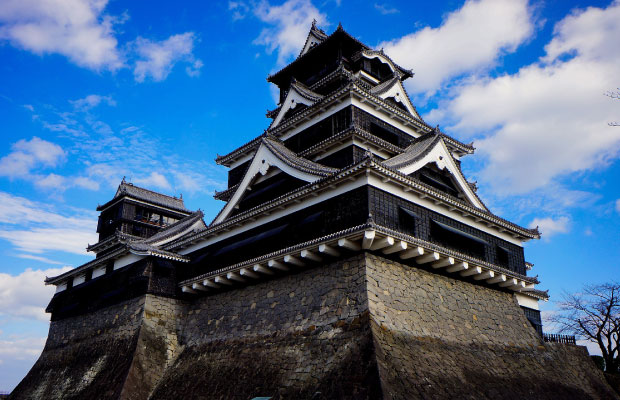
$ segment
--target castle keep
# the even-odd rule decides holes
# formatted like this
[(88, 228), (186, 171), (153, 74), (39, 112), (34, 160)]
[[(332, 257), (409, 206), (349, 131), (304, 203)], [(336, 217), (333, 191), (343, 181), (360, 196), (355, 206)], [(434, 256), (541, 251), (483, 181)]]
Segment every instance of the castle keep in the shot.
[(329, 36), (313, 24), (298, 58), (267, 79), (280, 90), (279, 106), (266, 114), (272, 121), (264, 133), (215, 161), (229, 169), (227, 189), (214, 195), (226, 204), (210, 224), (204, 223), (202, 211), (187, 211), (182, 199), (145, 190), (123, 180), (112, 200), (99, 207), (99, 242), (88, 247), (97, 258), (64, 274), (46, 280), (57, 289), (47, 308), (52, 320), (46, 347), (38, 361), (14, 392), (11, 398), (246, 399), (258, 396), (292, 399), (395, 399), (434, 398), (516, 399), (617, 398), (581, 347), (544, 343), (538, 302), (549, 296), (537, 288), (538, 279), (528, 274), (533, 265), (525, 261), (522, 243), (540, 237), (539, 231), (520, 227), (490, 212), (461, 171), (461, 158), (474, 153), (474, 148), (425, 123), (410, 100), (402, 83), (414, 73), (396, 64), (386, 53), (369, 48), (339, 27)]

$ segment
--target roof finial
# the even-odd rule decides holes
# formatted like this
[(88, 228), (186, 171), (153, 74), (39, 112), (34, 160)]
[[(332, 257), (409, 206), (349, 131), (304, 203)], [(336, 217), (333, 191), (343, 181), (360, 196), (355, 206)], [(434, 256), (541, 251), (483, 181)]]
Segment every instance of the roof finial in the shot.
[(181, 192), (180, 195), (179, 199), (182, 200), (183, 200), (183, 195)]
[(126, 182), (126, 178), (124, 175), (121, 182), (121, 184), (125, 184)]
[(337, 30), (343, 31), (344, 30), (342, 25), (340, 21), (337, 28)]
[(315, 19), (313, 19), (312, 24), (312, 28), (315, 29), (316, 29), (317, 20)]

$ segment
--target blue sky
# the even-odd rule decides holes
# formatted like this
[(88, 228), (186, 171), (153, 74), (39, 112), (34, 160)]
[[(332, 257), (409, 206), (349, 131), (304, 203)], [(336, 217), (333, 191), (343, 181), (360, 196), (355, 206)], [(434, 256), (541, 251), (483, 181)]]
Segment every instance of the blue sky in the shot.
[(620, 2), (495, 0), (428, 2), (399, 1), (379, 2), (290, 0), (285, 2), (251, 1), (194, 2), (78, 0), (4, 0), (0, 5), (0, 252), (4, 261), (0, 270), (0, 390), (11, 390), (35, 361), (45, 341), (50, 318), (43, 311), (54, 290), (42, 284), (43, 279), (91, 259), (84, 247), (96, 241), (96, 206), (110, 199), (123, 176), (137, 184), (169, 194), (182, 194), (188, 208), (203, 210), (209, 223), (223, 204), (211, 198), (214, 191), (225, 187), (226, 171), (213, 162), (217, 154), (224, 154), (262, 133), (269, 124), (264, 112), (274, 107), (274, 91), (264, 79), (297, 56), (313, 18), (330, 34), (341, 21), (346, 30), (370, 46), (383, 49), (400, 64), (417, 74), (404, 85), (426, 121), (465, 142), (475, 141), (476, 154), (463, 159), (467, 178), (478, 181), (480, 195), (495, 213), (524, 226), (540, 226), (544, 239), (526, 244), (526, 257), (553, 299), (541, 307), (551, 313), (563, 291), (577, 291), (583, 284), (609, 281), (620, 276), (620, 190), (620, 128), (607, 123), (620, 120), (620, 102), (603, 94), (620, 86), (620, 23)]

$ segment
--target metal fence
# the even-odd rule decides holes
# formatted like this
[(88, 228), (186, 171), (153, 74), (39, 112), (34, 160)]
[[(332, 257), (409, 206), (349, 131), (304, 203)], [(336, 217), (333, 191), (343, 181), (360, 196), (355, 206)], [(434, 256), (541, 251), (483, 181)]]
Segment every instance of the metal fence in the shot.
[(552, 334), (544, 333), (543, 338), (545, 342), (558, 343), (576, 345), (576, 340), (575, 336), (569, 335)]

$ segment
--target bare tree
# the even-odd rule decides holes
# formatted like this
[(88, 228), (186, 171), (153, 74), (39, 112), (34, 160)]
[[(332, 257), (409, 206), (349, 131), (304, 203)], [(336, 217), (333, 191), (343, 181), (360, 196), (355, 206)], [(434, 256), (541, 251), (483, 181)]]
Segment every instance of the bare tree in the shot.
[(560, 312), (553, 317), (553, 321), (558, 324), (563, 332), (569, 332), (580, 338), (597, 343), (601, 350), (606, 366), (606, 372), (618, 373), (620, 365), (619, 345), (620, 329), (620, 283), (615, 282), (601, 285), (586, 285), (581, 293), (565, 294), (559, 305)]
[[(620, 88), (616, 88), (618, 89), (615, 91), (609, 91), (605, 93), (606, 96), (611, 98), (613, 99), (620, 100)], [(608, 125), (613, 126), (620, 126), (620, 123), (616, 122), (609, 122)]]

